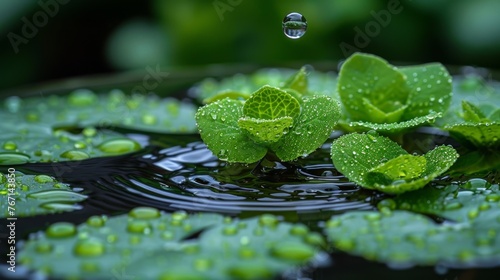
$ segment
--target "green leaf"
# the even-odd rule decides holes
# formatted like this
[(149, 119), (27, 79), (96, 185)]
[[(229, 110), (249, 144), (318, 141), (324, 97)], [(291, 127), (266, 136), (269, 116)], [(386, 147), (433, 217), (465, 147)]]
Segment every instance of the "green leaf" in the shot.
[[(20, 172), (6, 174), (0, 173), (0, 196), (3, 202), (0, 205), (0, 218), (17, 217), (23, 217), (54, 213), (77, 210), (81, 209), (81, 206), (76, 203), (85, 200), (88, 196), (72, 191), (68, 184), (60, 183), (53, 178), (47, 175), (26, 175)], [(15, 198), (15, 203), (10, 205), (11, 200)], [(15, 176), (15, 183), (9, 182)]]
[(469, 103), (474, 104), (475, 107), (479, 108), (481, 112), (491, 120), (495, 121), (492, 115), (495, 110), (498, 110), (498, 104), (500, 104), (500, 93), (499, 95), (500, 88), (497, 82), (487, 81), (476, 75), (470, 75), (463, 77), (454, 77), (453, 84), (453, 97), (451, 101), (450, 107), (447, 112), (442, 118), (438, 120), (437, 125), (441, 126), (462, 122), (462, 115), (463, 106), (462, 101), (466, 101)]
[(229, 162), (236, 162), (251, 163), (256, 162), (265, 156), (267, 152), (267, 148), (258, 144), (251, 140), (238, 124), (239, 119), (243, 117), (243, 102), (236, 100), (226, 98), (209, 104), (199, 108), (196, 114), (196, 120), (202, 140), (206, 143), (207, 147), (217, 156), (222, 160), (226, 160)]
[(459, 159), (455, 163), (450, 170), (450, 174), (460, 176), (464, 175), (468, 175), (477, 174), (477, 176), (486, 176), (487, 173), (491, 172), (499, 174), (497, 170), (500, 170), (500, 151), (496, 150), (490, 150), (487, 152), (479, 150), (472, 150), (460, 155)]
[[(190, 95), (201, 101), (225, 91), (233, 91), (245, 95), (249, 95), (265, 85), (279, 87), (284, 90), (288, 85), (283, 81), (291, 80), (290, 85), (295, 84), (295, 80), (299, 82), (297, 88), (302, 88), (304, 83), (300, 82), (303, 78), (301, 72), (297, 72), (289, 69), (282, 69), (271, 68), (267, 69), (261, 69), (251, 74), (247, 75), (237, 74), (233, 76), (225, 78), (219, 81), (212, 78), (208, 78), (202, 81), (190, 89)], [(307, 92), (316, 94), (327, 95), (338, 99), (337, 93), (335, 89), (337, 80), (334, 72), (323, 73), (315, 71), (311, 71), (307, 73), (307, 83), (308, 87)], [(301, 95), (306, 93), (298, 90)]]
[[(342, 102), (351, 120), (355, 121), (359, 120), (363, 121), (381, 121), (385, 118), (379, 117), (374, 120), (367, 110), (367, 104), (369, 104), (373, 112), (375, 107), (381, 112), (388, 114), (398, 110), (406, 104), (408, 96), (408, 89), (405, 80), (405, 76), (394, 67), (381, 58), (373, 55), (359, 53), (355, 53), (345, 61), (340, 70), (337, 87)], [(396, 113), (392, 119), (397, 115)]]
[(353, 128), (357, 131), (364, 131), (375, 130), (379, 132), (384, 133), (395, 134), (400, 133), (408, 129), (416, 127), (426, 123), (432, 123), (443, 114), (440, 113), (432, 112), (429, 114), (424, 116), (413, 118), (413, 119), (401, 122), (386, 123), (382, 123), (362, 122), (363, 121), (353, 122), (349, 123), (349, 126)]
[(337, 101), (327, 96), (314, 96), (312, 97), (303, 99), (301, 114), (297, 118), (294, 125), (278, 142), (271, 145), (271, 148), (280, 159), (284, 161), (290, 161), (302, 156), (304, 156), (314, 151), (326, 141), (335, 127), (337, 121), (340, 117), (340, 106)]
[(453, 136), (465, 143), (470, 144), (476, 147), (495, 148), (500, 146), (500, 123), (496, 122), (480, 123), (475, 123), (465, 122), (467, 123), (462, 123), (450, 125), (447, 125), (443, 128), (446, 130)]
[(486, 117), (481, 111), (480, 109), (473, 104), (464, 100), (462, 101), (463, 119), (467, 122), (471, 122), (476, 123), (485, 121), (489, 121)]
[(306, 67), (302, 67), (299, 71), (290, 77), (284, 84), (282, 88), (286, 89), (286, 88), (294, 90), (302, 94), (306, 94), (308, 91), (308, 80), (307, 76)]
[[(275, 216), (267, 214), (244, 220), (236, 220), (216, 214), (205, 213), (189, 215), (184, 212), (162, 213), (153, 208), (140, 207), (132, 210), (129, 214), (114, 217), (94, 216), (78, 227), (64, 222), (53, 224), (42, 234), (29, 238), (19, 253), (19, 260), (23, 265), (54, 278), (75, 278), (102, 279), (111, 278), (115, 275), (128, 275), (137, 279), (273, 279), (282, 272), (306, 263), (316, 256), (319, 251), (317, 241), (324, 242), (320, 236), (310, 232), (304, 225), (295, 225), (280, 221)], [(185, 239), (200, 231), (204, 231), (194, 238)]]
[(119, 90), (113, 90), (105, 94), (96, 94), (90, 90), (79, 89), (66, 96), (56, 96), (21, 98), (14, 96), (3, 100), (3, 107), (0, 111), (2, 137), (0, 141), (0, 165), (20, 164), (30, 162), (50, 162), (72, 160), (80, 160), (88, 158), (121, 154), (137, 151), (142, 147), (135, 141), (118, 132), (114, 132), (104, 128), (113, 128), (122, 127), (147, 131), (166, 132), (176, 132), (193, 130), (195, 128), (194, 119), (195, 106), (182, 103), (173, 99), (161, 99), (154, 95), (149, 96), (137, 95), (127, 96)]
[(296, 99), (286, 92), (274, 87), (264, 86), (251, 95), (251, 97), (244, 103), (243, 112), (244, 116), (259, 119), (265, 119), (270, 120), (285, 117), (289, 117), (294, 118), (300, 114), (300, 104)]
[(342, 136), (335, 140), (332, 144), (331, 151), (331, 155), (335, 168), (345, 175), (350, 180), (366, 188), (374, 188), (369, 183), (365, 182), (365, 174), (370, 170), (391, 159), (408, 154), (399, 145), (387, 138), (379, 136), (375, 133), (362, 134), (354, 133)]
[(422, 215), (399, 210), (395, 211), (386, 210), (382, 213), (364, 212), (355, 211), (332, 217), (326, 224), (325, 232), (334, 246), (341, 250), (373, 260), (387, 263), (393, 267), (406, 267), (414, 265), (439, 265), (457, 267), (473, 267), (497, 265), (500, 258), (500, 250), (497, 245), (500, 241), (500, 235), (496, 234), (500, 229), (499, 217), (498, 213), (486, 216), (482, 219), (471, 224), (465, 223), (449, 223), (437, 224), (429, 218)]
[[(429, 187), (413, 192), (403, 194), (394, 198), (392, 204), (397, 209), (406, 210), (426, 214), (430, 214), (445, 218), (457, 222), (466, 222), (470, 223), (488, 216), (493, 215), (500, 217), (500, 192), (498, 184), (494, 185), (490, 184), (486, 180), (478, 178), (473, 178), (460, 186), (456, 185), (451, 185), (444, 187)], [(386, 201), (380, 204), (391, 204)]]
[(50, 127), (41, 127), (38, 129), (33, 129), (29, 128), (31, 124), (27, 124), (27, 128), (18, 129), (10, 126), (3, 136), (6, 140), (0, 148), (0, 165), (6, 165), (23, 164), (29, 162), (53, 162), (73, 160), (81, 160), (90, 158), (115, 155), (128, 153), (140, 150), (141, 146), (135, 141), (126, 137), (119, 133), (107, 130), (97, 130), (91, 126), (84, 129), (76, 129), (71, 127), (65, 128), (55, 128), (53, 132)]
[[(426, 165), (426, 161), (425, 157), (420, 156), (406, 155), (401, 155), (399, 156), (379, 165), (376, 167), (371, 169), (366, 175), (366, 181), (373, 185), (377, 184), (382, 185), (392, 184), (399, 180), (411, 180), (417, 178), (421, 176), (425, 170)], [(380, 179), (384, 180), (382, 183)]]
[(492, 112), (488, 118), (493, 121), (496, 122), (500, 122), (500, 108)]
[(247, 132), (251, 135), (252, 140), (258, 143), (272, 143), (278, 141), (284, 134), (288, 133), (288, 129), (292, 126), (294, 120), (290, 117), (282, 117), (270, 120), (262, 119), (257, 119), (253, 118), (243, 117), (238, 120), (238, 125)]
[(432, 112), (444, 113), (450, 105), (452, 94), (452, 79), (447, 70), (441, 63), (432, 63), (417, 66), (399, 67), (399, 69), (406, 77), (406, 82), (410, 91), (407, 102), (408, 107), (403, 115), (402, 120), (407, 120), (426, 115)]
[(146, 131), (167, 133), (196, 131), (196, 127), (193, 117), (196, 110), (196, 105), (181, 102), (172, 98), (161, 98), (152, 94), (147, 96), (138, 94), (132, 95), (126, 95), (120, 90), (113, 90), (104, 94), (97, 94), (87, 89), (78, 89), (65, 96), (54, 96), (25, 98), (11, 97), (4, 101), (5, 110), (0, 111), (2, 119), (6, 118), (12, 121), (17, 121), (16, 126), (26, 123), (31, 127), (44, 127), (73, 126), (82, 128), (88, 126), (121, 127)]
[[(387, 138), (370, 134), (349, 134), (339, 138), (332, 143), (331, 153), (333, 162), (336, 168), (352, 181), (363, 187), (371, 189), (376, 189), (386, 193), (395, 194), (416, 190), (423, 187), (435, 178), (450, 168), (458, 157), (458, 153), (452, 148), (447, 146), (438, 147), (424, 155), (423, 159), (416, 159), (416, 156), (411, 156), (398, 145)], [(425, 170), (422, 170), (422, 166), (425, 162)]]
[(227, 98), (234, 99), (247, 100), (250, 96), (250, 94), (243, 93), (231, 90), (225, 90), (227, 91), (222, 91), (213, 96), (208, 97), (202, 101), (205, 104), (211, 103), (213, 102)]

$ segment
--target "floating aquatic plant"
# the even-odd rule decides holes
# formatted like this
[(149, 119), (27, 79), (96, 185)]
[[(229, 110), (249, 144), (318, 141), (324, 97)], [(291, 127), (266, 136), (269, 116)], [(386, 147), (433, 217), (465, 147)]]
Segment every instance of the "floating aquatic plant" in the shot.
[(402, 148), (398, 144), (387, 138), (371, 131), (365, 134), (354, 133), (342, 136), (333, 142), (331, 148), (331, 156), (335, 167), (352, 181), (363, 187), (371, 189), (375, 189), (392, 194), (396, 194), (415, 190), (423, 187), (451, 167), (458, 157), (458, 153), (451, 146), (439, 146), (424, 155), (413, 155), (409, 154)]
[(147, 96), (138, 95), (126, 96), (123, 92), (116, 90), (100, 95), (88, 90), (79, 89), (66, 96), (33, 97), (29, 98), (10, 97), (3, 101), (3, 108), (0, 112), (2, 135), (0, 141), (0, 165), (10, 165), (31, 162), (49, 162), (71, 160), (79, 160), (95, 157), (123, 154), (139, 150), (141, 146), (135, 141), (120, 133), (109, 130), (110, 128), (123, 127), (145, 131), (166, 132), (176, 132), (193, 130), (195, 109), (194, 105), (187, 105), (173, 99), (161, 99), (155, 96)]
[(0, 172), (0, 196), (2, 199), (0, 206), (0, 217), (21, 217), (60, 212), (77, 210), (82, 208), (77, 203), (87, 199), (87, 196), (74, 191), (66, 184), (56, 181), (53, 177), (46, 175), (26, 175), (20, 172), (16, 172), (11, 176), (15, 178), (15, 182), (9, 183), (7, 176)]
[(284, 90), (268, 86), (263, 86), (254, 93), (245, 101), (226, 98), (201, 107), (196, 114), (196, 121), (202, 138), (208, 148), (222, 160), (232, 162), (253, 163), (263, 158), (267, 153), (272, 153), (283, 161), (290, 161), (312, 152), (325, 142), (330, 135), (340, 115), (338, 102), (327, 96), (316, 95), (309, 97), (296, 98)]
[(355, 53), (344, 62), (339, 73), (337, 88), (347, 119), (348, 126), (343, 126), (348, 129), (365, 131), (373, 129), (385, 133), (395, 133), (427, 123), (432, 122), (443, 114), (449, 106), (452, 95), (452, 79), (445, 67), (439, 63), (432, 63), (414, 66), (396, 67), (391, 65), (382, 58), (372, 55), (360, 53)]
[[(100, 216), (90, 217), (85, 224), (77, 226), (64, 222), (52, 224), (45, 232), (27, 241), (19, 253), (19, 259), (24, 266), (51, 277), (71, 279), (89, 278), (96, 279), (112, 278), (117, 275), (127, 275), (139, 279), (271, 279), (288, 269), (310, 262), (320, 251), (319, 247), (325, 243), (320, 235), (310, 232), (306, 226), (282, 222), (275, 216), (267, 214), (248, 219), (238, 220), (216, 214), (202, 213), (190, 215), (181, 211), (167, 214), (150, 207), (138, 207), (127, 214), (114, 217)], [(193, 235), (201, 231), (200, 235)]]

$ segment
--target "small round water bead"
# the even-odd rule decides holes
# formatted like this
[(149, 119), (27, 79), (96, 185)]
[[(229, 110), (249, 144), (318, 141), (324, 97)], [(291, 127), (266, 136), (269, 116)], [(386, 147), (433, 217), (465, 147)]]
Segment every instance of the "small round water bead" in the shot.
[(306, 32), (307, 28), (307, 22), (304, 16), (298, 13), (293, 12), (293, 13), (288, 14), (283, 20), (282, 25), (284, 34), (289, 38), (293, 39), (297, 39), (302, 37)]

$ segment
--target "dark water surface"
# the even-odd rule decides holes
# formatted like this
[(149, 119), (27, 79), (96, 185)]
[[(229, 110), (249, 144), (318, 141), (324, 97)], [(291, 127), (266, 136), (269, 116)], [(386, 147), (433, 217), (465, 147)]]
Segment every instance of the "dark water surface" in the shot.
[[(266, 160), (252, 165), (232, 165), (218, 160), (206, 147), (197, 134), (180, 135), (168, 134), (140, 134), (135, 131), (122, 131), (143, 144), (144, 149), (137, 153), (115, 157), (98, 158), (75, 162), (41, 163), (19, 166), (18, 170), (27, 173), (41, 173), (53, 176), (88, 195), (88, 199), (81, 203), (83, 209), (72, 212), (19, 219), (17, 231), (18, 239), (27, 237), (29, 233), (45, 229), (49, 224), (60, 221), (80, 223), (92, 215), (103, 214), (112, 215), (124, 213), (137, 206), (150, 206), (169, 211), (178, 210), (216, 212), (234, 216), (247, 217), (266, 212), (283, 216), (285, 220), (304, 223), (314, 229), (320, 230), (319, 225), (333, 215), (354, 210), (374, 210), (377, 202), (386, 196), (377, 192), (361, 189), (347, 179), (333, 167), (330, 157), (330, 140), (307, 158), (288, 163), (271, 162)], [(499, 269), (461, 270), (449, 270), (430, 267), (419, 267), (403, 270), (394, 270), (383, 264), (371, 262), (339, 252), (333, 252), (331, 264), (325, 267), (311, 269), (285, 276), (285, 279), (349, 279), (361, 279), (382, 276), (389, 279), (479, 279), (498, 272)]]

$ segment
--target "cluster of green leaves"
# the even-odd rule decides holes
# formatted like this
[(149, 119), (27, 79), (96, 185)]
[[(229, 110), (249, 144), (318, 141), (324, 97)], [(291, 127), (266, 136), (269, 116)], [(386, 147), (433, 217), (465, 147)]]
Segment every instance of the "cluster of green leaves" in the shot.
[(452, 95), (452, 79), (445, 67), (439, 63), (433, 63), (414, 66), (396, 67), (391, 65), (382, 58), (372, 55), (360, 53), (356, 53), (345, 61), (340, 70), (337, 88), (349, 125), (343, 125), (346, 130), (366, 131), (373, 129), (383, 133), (398, 133), (406, 129), (431, 122), (442, 115), (449, 106)]
[(500, 108), (498, 108), (487, 115), (487, 113), (479, 108), (479, 107), (467, 101), (462, 101), (462, 108), (463, 112), (462, 117), (465, 122), (453, 124), (448, 124), (444, 126), (444, 129), (448, 131), (457, 139), (468, 145), (479, 148), (496, 150), (500, 145)]
[[(20, 172), (15, 172), (15, 188), (9, 187), (13, 184), (7, 180), (7, 176), (0, 172), (0, 196), (4, 202), (0, 203), (0, 218), (10, 217), (12, 216), (21, 217), (60, 212), (76, 210), (82, 208), (76, 203), (85, 200), (88, 196), (72, 191), (68, 185), (57, 181), (53, 178), (47, 175), (26, 175)], [(15, 204), (11, 204), (11, 199), (15, 199)]]
[(248, 75), (238, 74), (218, 81), (212, 78), (206, 78), (194, 87), (190, 89), (190, 94), (199, 101), (206, 104), (225, 97), (245, 99), (249, 98), (251, 94), (260, 88), (265, 85), (282, 88), (289, 88), (294, 81), (302, 83), (301, 85), (296, 85), (307, 91), (301, 94), (312, 93), (326, 95), (336, 98), (336, 89), (337, 78), (335, 74), (331, 72), (325, 73), (313, 71), (307, 67), (303, 67), (297, 74), (295, 70), (281, 69), (262, 69)]
[(240, 100), (241, 95), (228, 95), (226, 91), (216, 95), (210, 100), (217, 100), (200, 108), (195, 116), (201, 137), (209, 149), (221, 159), (230, 162), (252, 163), (258, 161), (268, 154), (276, 155), (281, 161), (290, 161), (306, 155), (314, 151), (328, 139), (340, 116), (340, 107), (337, 101), (328, 96), (322, 95), (309, 95), (307, 89), (307, 76), (303, 68), (298, 73), (289, 78), (282, 89), (266, 85), (258, 89), (245, 100)]
[(135, 151), (141, 148), (138, 143), (122, 134), (106, 129), (116, 127), (123, 127), (148, 131), (167, 132), (191, 131), (195, 130), (194, 118), (195, 106), (182, 103), (172, 99), (161, 99), (155, 96), (149, 96), (137, 95), (127, 96), (119, 90), (114, 90), (106, 94), (98, 95), (91, 91), (82, 89), (74, 91), (67, 96), (34, 97), (28, 98), (11, 97), (4, 100), (0, 116), (3, 121), (0, 125), (2, 131), (0, 151), (0, 165), (22, 164), (28, 162), (48, 162), (70, 160), (78, 160), (94, 157), (122, 154)]
[(422, 156), (409, 154), (401, 147), (396, 143), (385, 137), (377, 135), (373, 130), (365, 134), (352, 133), (347, 135), (342, 136), (333, 142), (331, 148), (331, 154), (334, 166), (350, 180), (365, 188), (376, 189), (386, 193), (395, 194), (411, 191), (424, 187), (435, 178), (440, 175), (451, 167), (458, 157), (458, 153), (451, 146), (440, 146)]
[[(500, 237), (499, 233), (500, 229), (500, 191), (498, 185), (492, 185), (481, 179), (474, 179), (461, 186), (451, 185), (444, 187), (428, 187), (414, 192), (402, 194), (393, 199), (382, 200), (379, 204), (380, 212), (351, 212), (330, 219), (326, 225), (326, 233), (333, 244), (340, 249), (373, 260), (385, 262), (395, 266), (404, 267), (411, 265), (434, 265), (438, 264), (455, 267), (486, 266), (498, 265), (500, 257)], [(439, 224), (427, 217), (418, 213), (430, 214), (447, 219), (444, 223)]]
[[(75, 279), (103, 279), (126, 275), (138, 279), (271, 279), (288, 269), (305, 264), (310, 261), (319, 253), (324, 241), (320, 234), (311, 232), (303, 225), (283, 222), (273, 215), (267, 214), (248, 219), (238, 220), (216, 214), (204, 213), (189, 215), (181, 211), (168, 214), (149, 207), (138, 207), (127, 214), (114, 217), (100, 216), (90, 217), (85, 224), (77, 226), (64, 222), (52, 224), (44, 233), (31, 238), (25, 244), (19, 253), (19, 260), (25, 266), (54, 278)], [(188, 238), (201, 231), (195, 238)]]

